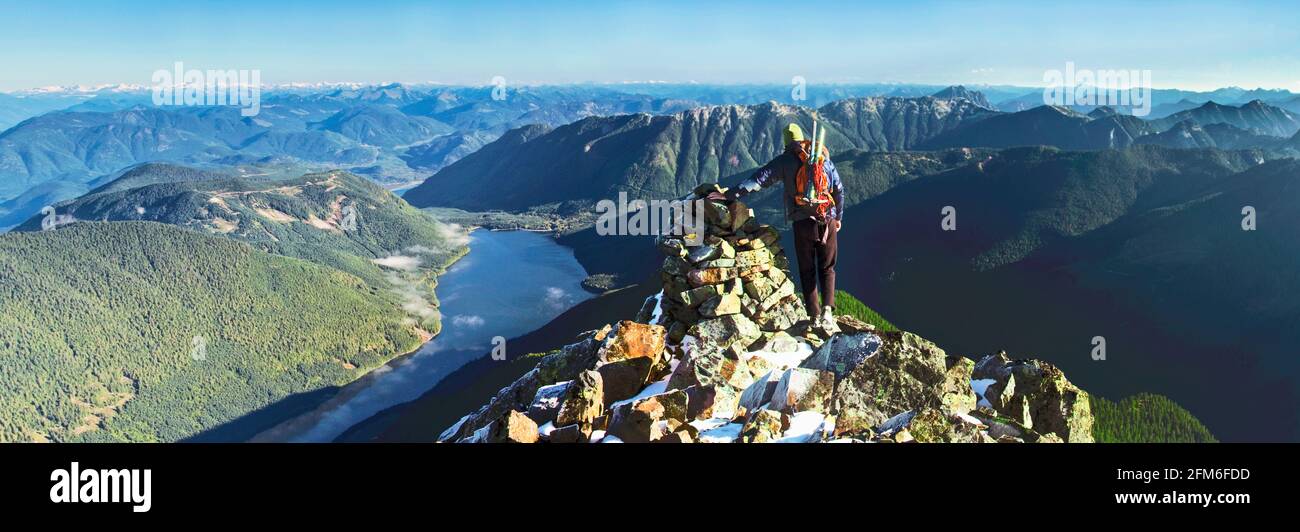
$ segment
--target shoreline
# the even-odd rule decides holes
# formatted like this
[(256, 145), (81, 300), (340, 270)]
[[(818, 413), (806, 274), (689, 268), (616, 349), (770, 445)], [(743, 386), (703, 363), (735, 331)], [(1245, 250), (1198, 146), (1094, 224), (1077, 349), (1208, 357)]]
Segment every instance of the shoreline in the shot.
[[(393, 370), (398, 365), (417, 354), (441, 335), (443, 328), (440, 315), (437, 329), (433, 331), (425, 331), (418, 326), (418, 330), (431, 333), (428, 339), (420, 342), (411, 350), (396, 355), (342, 385), (337, 385), (338, 390), (326, 400), (309, 410), (300, 411), (279, 421), (270, 427), (243, 441), (251, 443), (270, 443), (287, 442), (289, 437), (299, 435), (317, 424), (324, 415), (354, 397), (369, 385), (383, 373)], [(441, 278), (451, 267), (470, 254), (471, 248), (467, 243), (459, 253), (455, 254), (451, 259), (430, 270), (433, 276), (431, 289), (434, 303), (438, 304), (437, 289)], [(476, 228), (467, 228), (466, 235), (471, 235)]]

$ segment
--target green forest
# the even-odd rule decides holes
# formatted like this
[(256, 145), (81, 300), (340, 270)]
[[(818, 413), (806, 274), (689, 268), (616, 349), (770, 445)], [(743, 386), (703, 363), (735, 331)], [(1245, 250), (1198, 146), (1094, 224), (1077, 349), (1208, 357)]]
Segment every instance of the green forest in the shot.
[(894, 325), (849, 293), (842, 290), (836, 290), (836, 297), (834, 313), (838, 315), (850, 316), (872, 325), (882, 332), (894, 331), (899, 330)]
[(1217, 443), (1216, 439), (1204, 425), (1189, 412), (1171, 400), (1161, 395), (1143, 393), (1126, 398), (1117, 403), (1095, 395), (1090, 396), (1094, 422), (1093, 430), (1094, 440), (1100, 443)]
[(0, 441), (177, 441), (294, 394), (342, 384), (421, 344), (421, 331), (399, 305), (396, 294), (376, 289), (352, 274), (300, 260), (262, 252), (245, 243), (151, 222), (79, 223), (53, 231), (0, 234), (0, 374)]

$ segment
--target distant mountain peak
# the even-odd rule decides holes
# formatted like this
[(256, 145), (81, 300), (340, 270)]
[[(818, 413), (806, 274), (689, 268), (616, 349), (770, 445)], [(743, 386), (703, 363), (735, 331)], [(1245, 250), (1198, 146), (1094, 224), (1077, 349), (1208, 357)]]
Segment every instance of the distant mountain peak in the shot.
[(940, 99), (949, 99), (964, 98), (982, 107), (989, 109), (993, 109), (993, 107), (984, 94), (978, 91), (971, 90), (962, 85), (954, 85), (941, 90), (933, 94), (932, 97)]
[(1087, 114), (1088, 117), (1095, 119), (1117, 115), (1118, 113), (1113, 107), (1107, 106), (1100, 106)]

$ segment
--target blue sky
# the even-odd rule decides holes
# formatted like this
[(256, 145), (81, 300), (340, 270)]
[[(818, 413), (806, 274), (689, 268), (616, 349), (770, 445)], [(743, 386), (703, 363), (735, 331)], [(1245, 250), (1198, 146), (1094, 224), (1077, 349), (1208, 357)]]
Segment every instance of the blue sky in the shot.
[(500, 74), (511, 83), (549, 83), (633, 81), (762, 82), (787, 83), (795, 75), (812, 82), (895, 82), (1041, 85), (1044, 69), (1063, 69), (1067, 60), (1087, 69), (1151, 69), (1155, 86), (1200, 89), (1230, 86), (1300, 89), (1300, 9), (1281, 1), (1238, 2), (1166, 1), (1000, 2), (683, 2), (668, 0), (649, 2), (520, 2), (500, 0), (469, 2), (246, 1), (0, 2), (0, 91), (54, 85), (149, 82), (152, 73), (179, 61), (198, 69), (259, 69), (264, 83), (332, 81), (429, 81), (481, 85)]

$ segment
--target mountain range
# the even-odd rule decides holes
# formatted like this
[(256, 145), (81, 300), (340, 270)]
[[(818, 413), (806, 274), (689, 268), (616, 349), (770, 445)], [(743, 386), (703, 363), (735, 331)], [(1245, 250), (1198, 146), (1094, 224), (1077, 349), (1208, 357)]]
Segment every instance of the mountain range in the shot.
[[(418, 180), (514, 127), (536, 123), (559, 125), (592, 114), (675, 111), (695, 105), (690, 102), (665, 100), (595, 88), (572, 87), (508, 89), (494, 97), (494, 90), (477, 88), (420, 90), (392, 84), (377, 87), (339, 88), (322, 92), (268, 94), (257, 117), (243, 117), (232, 107), (153, 107), (117, 94), (81, 101), (102, 103), (99, 107), (82, 105), (29, 118), (0, 133), (0, 200), (9, 200), (45, 182), (60, 181), (64, 188), (48, 187), (44, 195), (58, 200), (74, 197), (71, 193), (50, 195), (50, 190), (69, 190), (143, 162), (159, 161), (218, 167), (276, 162), (311, 169), (345, 168), (389, 186)], [(11, 106), (17, 114), (44, 110), (35, 104)], [(30, 99), (1, 95), (0, 110), (11, 100), (26, 104)], [(28, 200), (8, 206), (11, 211), (32, 202)]]
[[(624, 191), (640, 199), (676, 199), (700, 183), (723, 180), (755, 168), (780, 151), (780, 141), (773, 132), (792, 121), (811, 131), (814, 111), (803, 107), (769, 103), (749, 106), (711, 106), (668, 115), (630, 115), (588, 118), (560, 127), (528, 126), (511, 132), (440, 171), (404, 195), (416, 206), (516, 210), (539, 209), (570, 211)], [(1286, 137), (1300, 132), (1300, 119), (1288, 112), (1256, 101), (1235, 107), (1210, 104), (1153, 122), (1099, 107), (1087, 116), (1063, 107), (1044, 106), (1012, 113), (993, 112), (962, 96), (955, 98), (864, 98), (837, 101), (815, 110), (831, 150), (901, 151), (1046, 145), (1071, 150), (1096, 150), (1151, 144), (1179, 147), (1261, 148), (1270, 151), (1290, 149)], [(1210, 127), (1213, 133), (1189, 141), (1182, 131), (1195, 124)]]
[[(593, 203), (599, 199), (616, 198), (618, 191), (627, 191), (639, 199), (667, 199), (680, 197), (701, 183), (710, 182), (757, 167), (781, 150), (781, 138), (775, 133), (788, 122), (800, 123), (806, 132), (812, 132), (813, 110), (798, 106), (768, 103), (750, 106), (711, 106), (658, 117), (645, 114), (587, 118), (558, 128), (531, 126), (506, 133), (502, 138), (442, 170), (403, 196), (414, 205), (453, 207), (470, 210), (501, 209), (517, 210), (573, 202)], [(938, 134), (996, 114), (966, 99), (914, 98), (866, 98), (834, 102), (816, 110), (821, 125), (828, 130), (827, 141), (832, 150), (859, 149), (881, 151), (912, 150)]]

